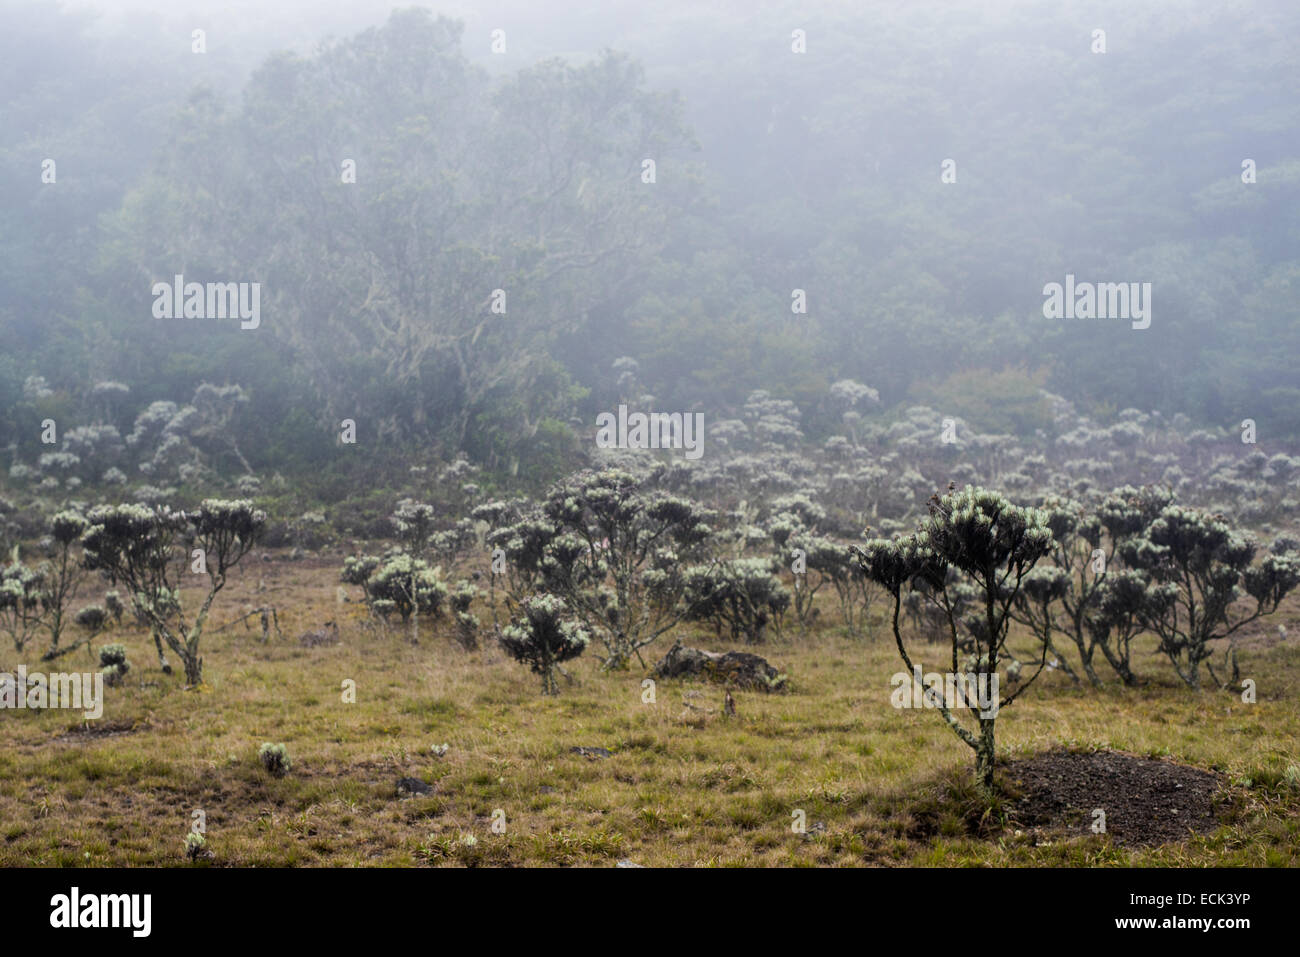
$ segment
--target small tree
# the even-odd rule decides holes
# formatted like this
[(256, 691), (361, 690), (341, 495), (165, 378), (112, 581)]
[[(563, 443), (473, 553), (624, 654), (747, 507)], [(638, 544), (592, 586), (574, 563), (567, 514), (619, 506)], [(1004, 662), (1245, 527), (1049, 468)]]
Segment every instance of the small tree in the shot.
[(1131, 641), (1145, 629), (1141, 612), (1145, 609), (1160, 615), (1164, 614), (1167, 597), (1149, 589), (1150, 577), (1133, 569), (1114, 569), (1121, 544), (1142, 536), (1163, 510), (1174, 502), (1175, 494), (1171, 489), (1161, 486), (1125, 486), (1114, 490), (1096, 509), (1096, 517), (1105, 533), (1106, 549), (1106, 573), (1096, 579), (1096, 588), (1084, 608), (1086, 623), (1096, 645), (1126, 686), (1138, 685), (1138, 678), (1131, 668)]
[(394, 612), (399, 615), (404, 625), (410, 623), (412, 641), (418, 640), (418, 621), (422, 615), (438, 620), (442, 618), (448, 590), (441, 578), (439, 569), (429, 567), (426, 562), (404, 553), (399, 553), (382, 562), (366, 579), (364, 585), (371, 607), (385, 617)]
[(92, 640), (93, 634), (68, 648), (60, 649), (59, 644), (65, 628), (70, 607), (85, 576), (85, 569), (75, 556), (74, 550), (87, 526), (86, 518), (77, 511), (65, 510), (53, 515), (49, 524), (50, 537), (53, 544), (53, 552), (45, 571), (46, 586), (42, 595), (46, 627), (50, 634), (50, 646), (42, 660), (51, 660)]
[(11, 563), (0, 569), (0, 629), (10, 636), (16, 650), (21, 652), (26, 644), (39, 629), (43, 620), (42, 599), (45, 589), (45, 578), (42, 570), (29, 567), (17, 559), (15, 545), (15, 558)]
[(809, 538), (806, 544), (806, 561), (809, 572), (818, 574), (822, 580), (830, 582), (839, 600), (841, 614), (848, 632), (852, 635), (860, 635), (864, 633), (872, 596), (869, 581), (843, 546), (826, 538)]
[(404, 551), (413, 558), (424, 559), (436, 530), (436, 511), (432, 506), (410, 500), (403, 500), (391, 517), (392, 524)]
[(515, 619), (502, 630), (498, 640), (504, 651), (517, 661), (528, 664), (532, 672), (542, 677), (543, 693), (549, 695), (557, 693), (558, 689), (554, 674), (562, 662), (577, 657), (585, 650), (589, 643), (589, 634), (579, 623), (565, 617), (567, 608), (563, 599), (555, 595), (541, 594), (524, 599), (520, 606), (521, 617)]
[(686, 585), (684, 566), (711, 534), (703, 508), (687, 499), (645, 489), (640, 479), (624, 470), (583, 471), (552, 489), (545, 506), (546, 515), (561, 532), (547, 547), (549, 561), (546, 565), (548, 587), (565, 597), (575, 615), (600, 636), (608, 651), (605, 668), (626, 667), (631, 657), (682, 620), (688, 610), (682, 600)]
[[(997, 688), (996, 674), (1011, 622), (1010, 612), (1032, 567), (1052, 546), (1052, 537), (1043, 511), (1015, 506), (999, 494), (981, 488), (970, 487), (930, 498), (928, 515), (913, 534), (893, 540), (873, 539), (860, 548), (850, 547), (865, 574), (893, 598), (892, 626), (898, 651), (910, 674), (916, 670), (898, 627), (904, 591), (920, 580), (944, 609), (951, 642), (951, 675), (970, 674), (980, 687)], [(960, 721), (941, 699), (936, 707), (952, 731), (976, 753), (976, 777), (986, 792), (992, 792), (995, 757), (995, 726), (997, 715), (1031, 685), (1046, 664), (1046, 645), (1036, 672), (1011, 695), (996, 698), (989, 709), (983, 709), (969, 694), (965, 703), (976, 725), (974, 732)], [(975, 642), (968, 668), (959, 668), (960, 644), (956, 609), (948, 594), (950, 566), (965, 575), (977, 589), (976, 620), (966, 622)]]
[[(1052, 498), (1044, 506), (1047, 524), (1053, 535), (1054, 544), (1048, 556), (1052, 568), (1037, 568), (1030, 577), (1031, 587), (1022, 594), (1013, 611), (1013, 617), (1030, 627), (1047, 645), (1047, 651), (1056, 658), (1063, 671), (1077, 683), (1080, 679), (1052, 642), (1054, 632), (1062, 633), (1075, 644), (1083, 671), (1093, 686), (1100, 686), (1101, 682), (1095, 671), (1093, 660), (1097, 647), (1095, 634), (1088, 626), (1088, 612), (1098, 598), (1098, 589), (1104, 570), (1096, 570), (1096, 553), (1102, 541), (1102, 525), (1096, 517), (1087, 515), (1081, 505), (1072, 501)], [(1110, 558), (1102, 551), (1102, 561)]]
[(497, 571), (495, 560), (489, 570), (489, 599), (495, 625), (497, 618), (496, 593), (498, 586), (503, 589), (506, 608), (511, 615), (515, 614), (524, 599), (535, 592), (547, 590), (547, 573), (551, 565), (549, 546), (559, 533), (556, 524), (544, 515), (540, 508), (522, 500), (490, 502), (473, 510), (471, 517), (490, 526), (485, 542), (495, 552), (499, 549), (504, 558), (504, 569)]
[(1089, 610), (1087, 624), (1098, 647), (1102, 648), (1109, 662), (1126, 686), (1136, 686), (1139, 682), (1131, 666), (1131, 644), (1133, 639), (1145, 630), (1143, 614), (1151, 610), (1162, 616), (1170, 596), (1166, 591), (1150, 591), (1150, 581), (1143, 573), (1129, 569), (1110, 570), (1099, 584), (1095, 600)]
[[(135, 505), (99, 506), (88, 515), (89, 526), (82, 537), (86, 567), (103, 572), (111, 581), (128, 587), (137, 613), (151, 626), (162, 669), (170, 670), (162, 646), (164, 641), (183, 662), (187, 682), (193, 686), (202, 682), (202, 660), (199, 650), (202, 632), (215, 597), (226, 584), (228, 572), (251, 550), (265, 525), (266, 515), (247, 501), (209, 500), (192, 513), (175, 512), (165, 506), (149, 507)], [(176, 567), (190, 568), (193, 549), (200, 549), (208, 590), (193, 623), (189, 622), (181, 605)]]
[(763, 642), (768, 624), (779, 624), (782, 616), (791, 603), (790, 595), (775, 574), (776, 560), (763, 558), (742, 558), (691, 567), (684, 573), (687, 585), (684, 598), (690, 620), (711, 621), (720, 637), (725, 626), (732, 641)]
[[(1213, 669), (1214, 642), (1228, 640), (1224, 653), (1234, 683), (1240, 678), (1235, 637), (1243, 626), (1276, 610), (1283, 598), (1300, 584), (1300, 556), (1293, 552), (1271, 553), (1255, 566), (1256, 542), (1233, 531), (1223, 517), (1171, 504), (1163, 509), (1142, 535), (1126, 540), (1119, 551), (1126, 564), (1149, 575), (1150, 584), (1134, 610), (1160, 640), (1160, 650), (1168, 657), (1181, 679), (1192, 688), (1200, 688), (1200, 665), (1204, 661), (1214, 683), (1225, 686)], [(1242, 608), (1237, 602), (1248, 595), (1254, 604)]]

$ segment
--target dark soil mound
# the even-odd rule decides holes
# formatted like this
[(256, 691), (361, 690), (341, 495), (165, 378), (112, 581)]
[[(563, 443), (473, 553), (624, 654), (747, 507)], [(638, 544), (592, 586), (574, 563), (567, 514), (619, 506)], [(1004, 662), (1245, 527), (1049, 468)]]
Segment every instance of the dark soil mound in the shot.
[(1186, 839), (1193, 833), (1210, 833), (1219, 825), (1215, 804), (1224, 782), (1217, 774), (1193, 767), (1111, 751), (1084, 753), (1053, 751), (1008, 764), (1001, 773), (1009, 794), (1008, 813), (1014, 827), (1091, 835), (1095, 808), (1105, 812), (1105, 831), (1116, 845), (1149, 846)]

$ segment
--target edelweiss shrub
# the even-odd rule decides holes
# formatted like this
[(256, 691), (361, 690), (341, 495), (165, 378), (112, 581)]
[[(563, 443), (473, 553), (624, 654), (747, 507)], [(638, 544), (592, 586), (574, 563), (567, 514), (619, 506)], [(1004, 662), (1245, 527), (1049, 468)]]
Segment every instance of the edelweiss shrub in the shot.
[(468, 611), (478, 593), (477, 588), (467, 580), (459, 580), (450, 595), (449, 600), (455, 620), (457, 641), (467, 650), (475, 650), (478, 646), (479, 620)]
[[(1161, 651), (1169, 658), (1180, 678), (1192, 688), (1200, 688), (1200, 666), (1204, 662), (1214, 683), (1226, 686), (1213, 669), (1212, 656), (1216, 650), (1215, 642), (1228, 641), (1224, 654), (1234, 683), (1239, 677), (1235, 636), (1243, 626), (1276, 610), (1283, 598), (1300, 584), (1300, 555), (1294, 552), (1270, 553), (1254, 564), (1258, 546), (1252, 538), (1236, 533), (1222, 517), (1179, 505), (1167, 505), (1140, 535), (1126, 540), (1119, 549), (1125, 564), (1149, 577), (1150, 584), (1129, 610), (1159, 637)], [(1237, 602), (1247, 597), (1251, 600), (1243, 607)]]
[[(51, 638), (49, 650), (43, 655), (43, 660), (50, 660), (60, 655), (59, 643), (66, 625), (68, 607), (75, 597), (86, 574), (74, 551), (87, 525), (86, 517), (74, 510), (64, 510), (51, 517), (49, 525), (52, 555), (44, 567), (45, 588), (42, 594), (45, 624)], [(88, 638), (65, 650), (69, 651), (89, 641)]]
[(122, 617), (125, 611), (125, 607), (122, 602), (119, 593), (115, 590), (110, 590), (105, 593), (104, 608), (107, 613), (116, 625), (120, 625)]
[(548, 578), (555, 569), (555, 560), (548, 548), (559, 534), (558, 526), (544, 514), (540, 508), (521, 499), (508, 502), (491, 502), (474, 509), (470, 517), (490, 525), (485, 541), (495, 557), (498, 552), (503, 560), (499, 569), (494, 556), (489, 582), (494, 613), (496, 589), (502, 587), (507, 607), (513, 615), (523, 600), (530, 595), (549, 588)]
[[(252, 548), (264, 527), (266, 515), (246, 500), (231, 501), (208, 499), (193, 513), (176, 512), (165, 506), (118, 505), (96, 507), (87, 517), (89, 523), (81, 539), (85, 567), (102, 572), (112, 583), (124, 585), (130, 593), (136, 613), (149, 625), (163, 671), (171, 671), (163, 650), (163, 642), (182, 659), (188, 684), (196, 685), (202, 682), (202, 659), (199, 654), (202, 633), (213, 602), (226, 583), (228, 574)], [(189, 621), (180, 600), (178, 569), (189, 570), (192, 550), (202, 550), (207, 581), (206, 594), (193, 621)]]
[(1057, 618), (1061, 630), (1068, 634), (1078, 648), (1083, 668), (1093, 685), (1100, 683), (1092, 664), (1095, 651), (1099, 649), (1110, 666), (1127, 686), (1139, 683), (1131, 665), (1131, 643), (1145, 629), (1136, 613), (1149, 581), (1143, 573), (1118, 566), (1120, 545), (1142, 535), (1158, 514), (1174, 500), (1174, 493), (1168, 487), (1154, 486), (1139, 488), (1124, 486), (1107, 495), (1089, 516), (1081, 504), (1053, 498), (1045, 504), (1056, 543), (1050, 555), (1052, 562), (1070, 576), (1070, 587), (1060, 602), (1063, 619)]
[(43, 616), (42, 601), (46, 588), (45, 576), (43, 571), (29, 567), (16, 560), (0, 569), (0, 629), (10, 636), (16, 651), (21, 651), (41, 625)]
[(192, 862), (211, 856), (211, 852), (207, 848), (206, 839), (204, 835), (192, 831), (187, 834), (185, 842), (185, 858)]
[(373, 606), (382, 615), (395, 612), (405, 624), (418, 615), (441, 619), (448, 590), (441, 578), (440, 570), (406, 554), (398, 554), (388, 558), (376, 567), (364, 584)]
[(683, 600), (688, 609), (688, 619), (711, 622), (720, 638), (725, 628), (730, 640), (757, 643), (763, 641), (769, 624), (774, 624), (779, 635), (781, 618), (792, 602), (790, 594), (776, 575), (778, 564), (771, 558), (743, 558), (689, 567), (685, 574), (686, 587)]
[(582, 625), (568, 617), (565, 600), (555, 595), (542, 594), (525, 598), (520, 605), (520, 615), (502, 630), (498, 640), (503, 650), (517, 661), (527, 664), (532, 672), (542, 677), (543, 694), (556, 694), (558, 690), (554, 672), (561, 669), (561, 662), (580, 656), (589, 644), (589, 635)]
[[(1059, 567), (1041, 566), (1029, 570), (1020, 582), (1020, 588), (1010, 612), (1012, 618), (1028, 625), (1043, 647), (1043, 653), (1077, 683), (1079, 679), (1064, 657), (1054, 646), (1052, 637), (1057, 628), (1055, 609), (1057, 604), (1065, 601), (1070, 594), (1071, 580), (1066, 571)], [(976, 637), (977, 642), (985, 636), (985, 621), (981, 609), (973, 608), (962, 619), (968, 633)], [(1085, 663), (1096, 684), (1089, 657), (1085, 657)]]
[(1136, 686), (1139, 682), (1131, 667), (1131, 647), (1133, 639), (1145, 630), (1142, 615), (1144, 611), (1164, 615), (1166, 602), (1172, 597), (1165, 591), (1150, 591), (1150, 580), (1143, 572), (1128, 569), (1111, 569), (1100, 581), (1088, 612), (1087, 625), (1097, 645), (1102, 648), (1108, 660), (1126, 685)]
[(410, 500), (403, 500), (391, 517), (395, 533), (404, 551), (414, 558), (425, 558), (430, 542), (436, 530), (436, 511), (432, 506)]
[[(949, 569), (955, 569), (978, 590), (973, 610), (980, 623), (973, 632), (971, 675), (980, 687), (995, 688), (993, 706), (985, 709), (971, 696), (957, 710), (941, 697), (931, 703), (951, 730), (976, 753), (976, 777), (986, 791), (992, 790), (995, 758), (995, 724), (998, 713), (1031, 685), (1046, 664), (1046, 646), (1036, 672), (1010, 695), (998, 697), (996, 676), (1011, 621), (1010, 611), (1018, 597), (1024, 577), (1053, 546), (1052, 536), (1043, 511), (1018, 507), (999, 494), (979, 487), (932, 496), (927, 515), (913, 534), (893, 540), (874, 539), (851, 549), (866, 576), (881, 586), (893, 600), (892, 628), (899, 653), (910, 674), (923, 674), (922, 666), (914, 664), (898, 625), (905, 592), (920, 580), (926, 587), (925, 596), (941, 608), (949, 626), (952, 662), (958, 661), (960, 640), (955, 612), (949, 596)], [(961, 722), (962, 709), (974, 729)]]
[(99, 655), (101, 670), (106, 684), (113, 686), (118, 685), (130, 669), (125, 646), (119, 643), (114, 643), (101, 647)]
[(258, 753), (259, 760), (265, 770), (276, 777), (284, 777), (291, 768), (291, 760), (286, 747), (283, 743), (263, 743)]
[(103, 605), (90, 605), (82, 608), (77, 612), (73, 619), (75, 624), (91, 632), (92, 637), (102, 631), (107, 625), (109, 621), (109, 616)]
[(91, 481), (110, 467), (117, 465), (125, 449), (125, 445), (116, 427), (109, 425), (90, 425), (71, 429), (64, 434), (62, 446), (63, 451), (79, 459), (78, 472), (83, 479)]
[[(844, 547), (830, 539), (818, 537), (798, 538), (791, 544), (804, 550), (807, 570), (805, 582), (817, 581), (811, 589), (813, 593), (826, 583), (830, 583), (838, 599), (842, 617), (850, 634), (863, 635), (872, 597), (870, 582)], [(806, 605), (811, 608), (811, 594), (807, 598)]]
[[(370, 555), (350, 556), (345, 558), (340, 580), (345, 583), (364, 587), (375, 570), (379, 568), (383, 561), (382, 557)], [(366, 599), (370, 597), (367, 592)]]
[(688, 609), (682, 599), (686, 586), (684, 568), (698, 556), (713, 532), (706, 520), (708, 513), (694, 501), (647, 488), (642, 478), (624, 470), (582, 471), (553, 487), (545, 504), (545, 515), (559, 532), (545, 547), (542, 565), (548, 589), (564, 597), (572, 612), (597, 634), (606, 648), (605, 668), (625, 668), (634, 654), (681, 621)]

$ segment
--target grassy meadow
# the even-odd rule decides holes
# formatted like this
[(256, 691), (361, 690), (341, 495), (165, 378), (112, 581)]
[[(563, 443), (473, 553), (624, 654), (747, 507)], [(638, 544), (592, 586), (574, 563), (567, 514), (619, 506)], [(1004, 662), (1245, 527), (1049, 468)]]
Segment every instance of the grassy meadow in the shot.
[[(893, 709), (889, 678), (902, 668), (878, 600), (867, 638), (850, 637), (836, 624), (833, 601), (820, 602), (819, 627), (804, 634), (794, 622), (756, 650), (789, 676), (789, 693), (735, 692), (736, 715), (724, 715), (722, 686), (660, 679), (651, 702), (643, 701), (644, 669), (604, 673), (592, 652), (570, 663), (558, 697), (543, 697), (539, 679), (496, 649), (486, 609), (480, 649), (469, 653), (451, 641), (448, 622), (423, 628), (417, 645), (400, 629), (371, 625), (360, 603), (338, 601), (339, 557), (322, 555), (295, 562), (280, 552), (240, 567), (218, 601), (203, 646), (205, 684), (184, 690), (182, 674), (163, 675), (147, 632), (124, 625), (98, 642), (123, 641), (133, 665), (122, 686), (107, 689), (103, 718), (86, 724), (70, 711), (9, 711), (0, 716), (0, 866), (186, 866), (184, 839), (200, 810), (212, 858), (198, 866), (611, 866), (622, 860), (647, 866), (1294, 865), (1300, 862), (1300, 655), (1277, 635), (1276, 624), (1296, 619), (1296, 597), (1242, 641), (1242, 676), (1257, 681), (1256, 704), (1223, 691), (1190, 691), (1144, 639), (1135, 660), (1144, 687), (1078, 688), (1059, 672), (1047, 673), (998, 720), (999, 762), (1055, 749), (1114, 750), (1215, 770), (1223, 779), (1216, 831), (1153, 847), (1124, 846), (1076, 821), (1052, 828), (1016, 826), (1014, 773), (1003, 772), (1004, 797), (988, 812), (968, 777), (974, 756), (932, 712)], [(80, 650), (51, 665), (0, 651), (0, 669), (93, 671), (92, 658)], [(276, 606), (283, 635), (263, 644), (257, 622), (217, 628), (264, 602)], [(286, 777), (272, 778), (256, 759), (262, 742), (284, 742), (293, 762)], [(341, 645), (306, 648), (297, 636), (332, 619), (340, 624)], [(725, 651), (709, 630), (680, 627), (687, 644)], [(399, 796), (399, 778), (416, 778), (433, 786), (428, 796)], [(940, 667), (944, 650), (936, 644), (920, 654), (927, 667)], [(671, 645), (671, 633), (649, 649), (648, 666)], [(582, 757), (574, 747), (608, 748), (608, 758)], [(344, 680), (355, 681), (355, 704), (342, 701)], [(1029, 638), (1011, 641), (1024, 654)]]

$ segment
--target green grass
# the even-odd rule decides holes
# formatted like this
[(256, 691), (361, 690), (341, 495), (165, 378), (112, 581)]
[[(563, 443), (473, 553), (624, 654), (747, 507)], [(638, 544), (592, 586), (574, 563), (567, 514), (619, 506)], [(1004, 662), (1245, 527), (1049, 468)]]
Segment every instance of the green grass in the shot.
[[(889, 676), (901, 669), (892, 640), (877, 623), (867, 639), (846, 638), (832, 623), (806, 636), (789, 623), (782, 638), (755, 649), (792, 677), (789, 694), (736, 693), (738, 716), (724, 717), (720, 687), (661, 680), (654, 704), (642, 704), (642, 670), (602, 673), (594, 654), (572, 662), (558, 698), (540, 696), (538, 678), (491, 647), (466, 654), (445, 634), (425, 633), (416, 647), (402, 635), (364, 627), (360, 607), (335, 603), (335, 566), (279, 561), (245, 568), (218, 602), (215, 620), (231, 620), (258, 601), (276, 603), (286, 638), (266, 645), (239, 626), (204, 638), (205, 683), (199, 691), (183, 691), (181, 678), (160, 673), (147, 635), (125, 628), (110, 639), (125, 642), (133, 667), (123, 687), (108, 689), (103, 721), (135, 723), (133, 731), (102, 737), (65, 734), (81, 720), (68, 712), (0, 712), (0, 865), (349, 866), (608, 866), (625, 857), (647, 866), (1300, 865), (1300, 653), (1254, 636), (1242, 651), (1243, 676), (1257, 679), (1259, 702), (1248, 706), (1228, 692), (1187, 690), (1146, 644), (1137, 664), (1147, 686), (1079, 690), (1058, 674), (1047, 675), (998, 719), (1000, 760), (1055, 747), (1116, 749), (1221, 770), (1235, 786), (1218, 832), (1179, 843), (1130, 852), (1088, 832), (1046, 841), (1018, 833), (980, 799), (966, 774), (973, 755), (929, 712), (892, 709)], [(186, 865), (182, 847), (195, 810), (204, 811), (210, 864)], [(295, 636), (331, 617), (339, 621), (344, 645), (302, 650)], [(271, 778), (256, 759), (262, 741), (285, 742), (293, 762), (287, 778)], [(394, 783), (409, 776), (434, 784), (433, 795), (398, 799)], [(609, 748), (613, 757), (591, 761), (568, 750), (581, 744)], [(796, 810), (823, 830), (799, 835), (790, 828)], [(61, 660), (62, 670), (91, 670), (90, 659), (77, 654)], [(926, 648), (918, 657), (929, 667), (940, 667), (941, 650)], [(341, 701), (343, 679), (356, 681), (356, 704)], [(1259, 631), (1294, 618), (1294, 601)], [(429, 750), (444, 741), (451, 747), (442, 759)], [(711, 634), (689, 639), (715, 649)], [(10, 653), (0, 671), (21, 662)], [(504, 833), (492, 828), (504, 811)]]

